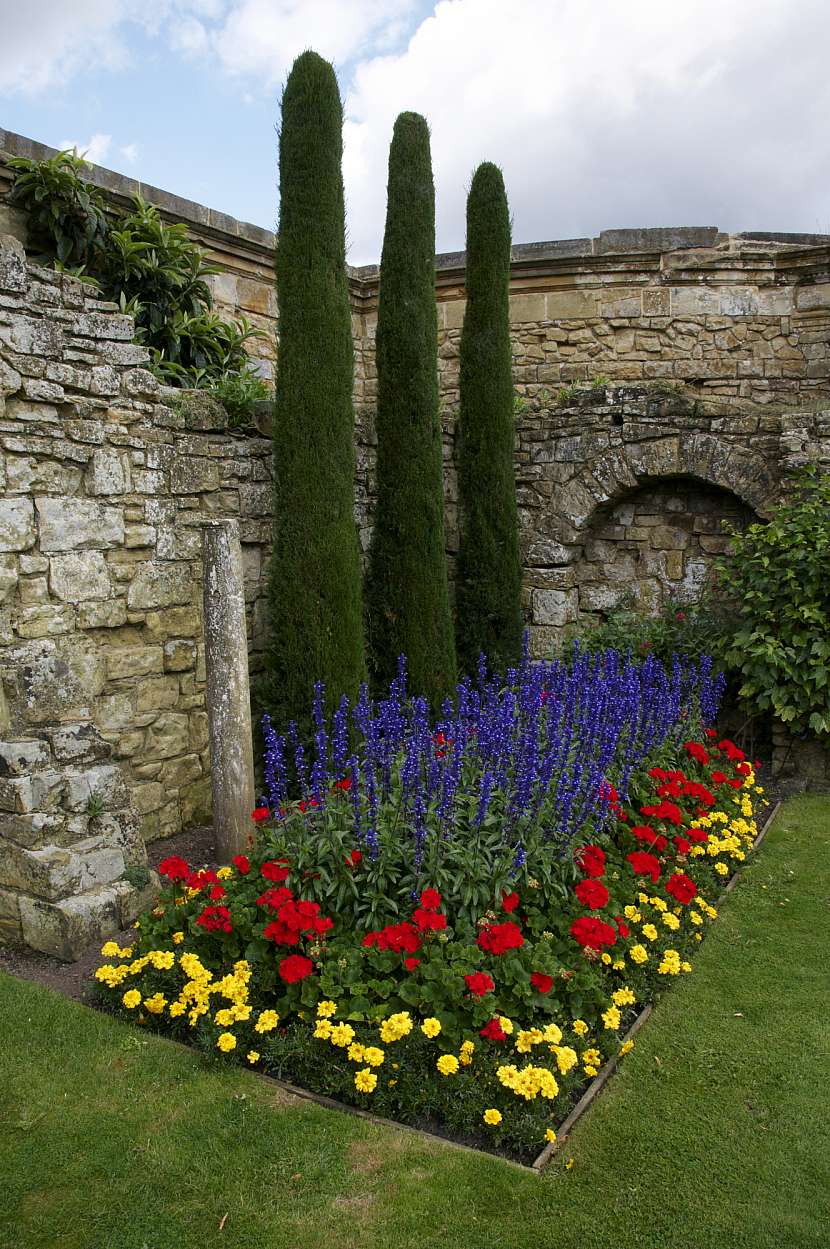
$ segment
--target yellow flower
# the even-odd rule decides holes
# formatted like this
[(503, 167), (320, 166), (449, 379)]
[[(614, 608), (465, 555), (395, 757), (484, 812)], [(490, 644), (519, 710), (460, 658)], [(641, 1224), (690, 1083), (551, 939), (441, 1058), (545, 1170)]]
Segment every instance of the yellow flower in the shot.
[(216, 1012), (214, 1018), (214, 1022), (219, 1026), (225, 1028), (231, 1027), (235, 1020), (234, 1014), (230, 1009), (224, 1008)]
[(252, 1050), (247, 1053), (246, 1058), (249, 1063), (254, 1064), (260, 1059), (260, 1052)]
[(279, 1015), (273, 1010), (265, 1010), (260, 1012), (257, 1022), (254, 1026), (254, 1030), (260, 1033), (272, 1031), (277, 1026), (279, 1019)]
[(580, 1018), (573, 1021), (572, 1026), (574, 1032), (580, 1037), (586, 1035), (589, 1030), (586, 1022)]
[(692, 967), (691, 963), (687, 961), (683, 961), (681, 964), (681, 971), (685, 973), (689, 973), (692, 971)]
[(612, 961), (611, 956), (607, 952), (603, 952), (601, 956), (601, 960), (604, 965), (610, 965)]
[(184, 939), (184, 931), (178, 931), (172, 934), (172, 940), (174, 944), (180, 944)]
[(375, 1089), (377, 1082), (377, 1076), (371, 1072), (368, 1068), (364, 1068), (355, 1073), (354, 1082), (358, 1091), (365, 1093), (370, 1093)]
[(569, 1171), (573, 1169), (574, 1163), (574, 1158), (570, 1157), (567, 1161), (565, 1165), (565, 1169)]
[(630, 921), (636, 923), (640, 922), (642, 917), (639, 911), (633, 905), (629, 905), (624, 908), (624, 916)]
[(317, 1016), (320, 1018), (329, 1018), (336, 1014), (336, 1003), (330, 1000), (324, 1000), (319, 1003), (317, 1007)]
[(715, 869), (721, 876), (725, 876), (729, 873), (729, 869), (728, 865), (722, 862), (715, 863)]
[(613, 962), (612, 969), (617, 971), (624, 970), (625, 966), (625, 960), (621, 958)]
[(671, 912), (667, 912), (662, 917), (663, 924), (672, 931), (677, 931), (680, 927), (680, 921), (678, 917)]
[(499, 1022), (503, 1032), (509, 1035), (513, 1033), (513, 1022), (507, 1017), (499, 1017)]
[(350, 1061), (359, 1062), (364, 1061), (364, 1046), (359, 1043), (352, 1043), (347, 1050), (347, 1056)]
[(342, 1023), (330, 1028), (329, 1039), (332, 1045), (345, 1048), (352, 1043), (355, 1034), (354, 1030), (348, 1023)]
[(390, 1016), (381, 1023), (380, 1030), (381, 1039), (387, 1044), (401, 1039), (412, 1031), (413, 1025), (408, 1012), (400, 1012)]
[(502, 1115), (496, 1108), (491, 1108), (484, 1111), (483, 1116), (483, 1121), (489, 1125), (496, 1126), (502, 1122)]
[(663, 952), (662, 960), (658, 966), (658, 973), (665, 975), (679, 975), (681, 968), (681, 963), (679, 955), (676, 950), (668, 949)]
[(144, 1004), (147, 1010), (151, 1013), (158, 1014), (162, 1013), (167, 1002), (165, 996), (159, 992), (150, 997), (146, 998)]
[(647, 924), (642, 926), (642, 933), (648, 940), (652, 941), (656, 939), (658, 935), (656, 927), (652, 924)]
[(617, 990), (612, 995), (612, 1000), (616, 1006), (633, 1005), (636, 1001), (636, 996), (629, 987), (625, 986)]
[(621, 1016), (620, 1012), (616, 1007), (611, 1006), (601, 1015), (605, 1029), (616, 1031), (619, 1029), (621, 1022)]
[(431, 1017), (424, 1019), (421, 1025), (421, 1031), (429, 1038), (435, 1038), (441, 1031), (441, 1022), (436, 1018)]
[(566, 1046), (554, 1046), (552, 1049), (555, 1055), (558, 1069), (561, 1075), (565, 1075), (575, 1066), (578, 1061), (578, 1057), (576, 1052), (573, 1048)]
[(703, 923), (702, 916), (696, 911), (689, 911), (689, 917), (692, 923), (699, 926)]
[(448, 1076), (456, 1074), (459, 1068), (459, 1064), (458, 1060), (454, 1055), (444, 1054), (437, 1060), (436, 1066), (441, 1075)]
[(551, 1143), (555, 1142), (557, 1138), (555, 1130), (552, 1128), (547, 1128), (545, 1134), (545, 1140)]
[(234, 1049), (237, 1043), (237, 1039), (235, 1035), (229, 1032), (223, 1032), (217, 1040), (217, 1047), (223, 1052), (228, 1052)]
[(527, 1030), (521, 1029), (516, 1037), (515, 1047), (518, 1052), (523, 1053), (530, 1052), (533, 1046), (542, 1042), (544, 1035), (542, 1031), (537, 1028)]
[(128, 1009), (132, 1009), (138, 1006), (142, 1000), (140, 992), (134, 989), (126, 992), (122, 998), (123, 1005)]
[(178, 1017), (184, 1014), (186, 1008), (184, 1003), (180, 1001), (175, 1001), (170, 1005), (169, 1012), (171, 1017)]
[(587, 1065), (583, 1068), (586, 1075), (592, 1078), (598, 1074), (598, 1068), (592, 1065)]
[[(364, 1061), (372, 1067), (381, 1065), (385, 1059), (385, 1052), (378, 1047), (372, 1046), (364, 1047)], [(395, 1069), (397, 1069), (398, 1064), (394, 1064)]]
[(330, 1038), (333, 1030), (331, 1022), (325, 1018), (317, 1020), (313, 1036), (317, 1039), (322, 1039), (326, 1040)]
[(645, 948), (642, 944), (637, 944), (631, 947), (630, 956), (635, 963), (641, 964), (648, 960), (648, 954)]
[(219, 880), (223, 880), (228, 878), (232, 875), (232, 871), (231, 867), (225, 865), (217, 869), (216, 874)]
[(625, 1041), (620, 1048), (619, 1053), (620, 1056), (624, 1056), (628, 1053), (634, 1048), (635, 1042), (629, 1039), (630, 1040)]

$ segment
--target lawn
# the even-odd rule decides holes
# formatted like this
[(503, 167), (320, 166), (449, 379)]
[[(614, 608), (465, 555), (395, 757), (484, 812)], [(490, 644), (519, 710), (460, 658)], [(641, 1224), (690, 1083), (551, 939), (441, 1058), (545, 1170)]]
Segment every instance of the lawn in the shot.
[(830, 1223), (830, 1026), (827, 1009), (830, 956), (830, 799), (810, 797), (789, 801), (701, 949), (693, 975), (672, 987), (639, 1037), (634, 1051), (543, 1179), (503, 1163), (291, 1099), (253, 1074), (219, 1066), (30, 984), (0, 978), (0, 1172), (4, 1181), (0, 1244), (55, 1249), (315, 1249), (330, 1240), (339, 1249), (433, 1249), (503, 1245), (513, 1249), (768, 1249), (827, 1249)]

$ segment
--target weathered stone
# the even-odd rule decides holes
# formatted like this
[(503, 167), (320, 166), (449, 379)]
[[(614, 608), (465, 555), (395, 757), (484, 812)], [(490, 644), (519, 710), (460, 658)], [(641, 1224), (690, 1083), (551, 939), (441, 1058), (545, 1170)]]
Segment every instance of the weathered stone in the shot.
[(43, 741), (36, 738), (16, 741), (0, 741), (0, 778), (7, 777), (25, 776), (34, 770), (48, 767), (50, 760), (49, 746)]
[(202, 768), (199, 756), (195, 754), (190, 754), (179, 758), (171, 760), (163, 765), (160, 776), (167, 794), (193, 781), (202, 775)]
[(0, 555), (0, 604), (10, 598), (18, 583), (18, 561), (14, 555)]
[(91, 890), (74, 897), (67, 897), (53, 903), (33, 898), (20, 898), (21, 928), (25, 944), (48, 955), (67, 961), (76, 960), (93, 943), (117, 933), (122, 927), (123, 894), (126, 881)]
[(17, 616), (16, 629), (20, 637), (26, 639), (42, 639), (70, 633), (74, 626), (74, 618), (71, 608), (50, 605), (22, 607)]
[(111, 810), (127, 804), (127, 793), (125, 783), (119, 766), (110, 764), (102, 764), (77, 772), (66, 772), (66, 794), (65, 803), (66, 809), (75, 812), (86, 810), (93, 803), (102, 810)]
[(52, 593), (62, 601), (76, 603), (91, 599), (107, 599), (112, 589), (108, 567), (101, 552), (83, 550), (50, 557), (49, 585)]
[(0, 498), (0, 552), (25, 551), (34, 545), (36, 534), (33, 505), (31, 499), (8, 497)]
[(163, 649), (165, 672), (183, 672), (192, 670), (196, 665), (197, 649), (195, 642), (180, 638), (165, 642)]
[(142, 681), (137, 690), (136, 697), (136, 710), (139, 714), (148, 711), (171, 709), (175, 707), (178, 700), (179, 692), (178, 678), (174, 676), (149, 678)]
[(111, 600), (85, 602), (80, 604), (78, 610), (77, 621), (78, 629), (115, 628), (124, 625), (127, 619), (126, 605), (124, 599), (109, 599)]
[(41, 550), (45, 552), (59, 552), (80, 549), (106, 549), (122, 545), (124, 536), (123, 509), (100, 504), (91, 499), (36, 497), (35, 502), (38, 514)]
[(148, 733), (146, 757), (150, 759), (167, 758), (183, 754), (189, 749), (188, 715), (168, 713), (159, 716), (151, 725)]
[(143, 677), (156, 673), (161, 673), (163, 669), (163, 652), (160, 646), (137, 647), (110, 649), (106, 655), (107, 675), (109, 680)]
[(215, 460), (201, 457), (176, 456), (173, 462), (170, 475), (170, 489), (175, 494), (194, 494), (217, 489), (219, 485), (219, 470)]
[(128, 589), (127, 606), (131, 609), (148, 609), (190, 603), (193, 596), (193, 589), (189, 565), (182, 563), (164, 563), (148, 561), (140, 566)]
[[(98, 650), (82, 635), (34, 641), (13, 648), (7, 653), (15, 667), (16, 681), (15, 707), (25, 722), (33, 724), (47, 723), (57, 720), (76, 720), (89, 718), (91, 702), (103, 687), (104, 665)], [(59, 611), (70, 613), (69, 607)]]
[(128, 548), (137, 548), (153, 546), (156, 540), (156, 529), (154, 526), (141, 524), (131, 524), (125, 526), (125, 546)]
[(12, 293), (25, 292), (27, 285), (26, 258), (24, 248), (19, 238), (6, 231), (10, 221), (4, 217), (1, 224), (4, 232), (0, 234), (0, 291)]
[(69, 763), (92, 762), (108, 758), (112, 749), (101, 737), (96, 727), (90, 721), (76, 724), (67, 724), (55, 726), (45, 726), (44, 731), (49, 739), (54, 756), (57, 761)]
[(88, 492), (92, 495), (113, 495), (130, 492), (130, 469), (129, 462), (123, 454), (107, 448), (98, 448), (93, 453), (87, 473), (86, 482)]

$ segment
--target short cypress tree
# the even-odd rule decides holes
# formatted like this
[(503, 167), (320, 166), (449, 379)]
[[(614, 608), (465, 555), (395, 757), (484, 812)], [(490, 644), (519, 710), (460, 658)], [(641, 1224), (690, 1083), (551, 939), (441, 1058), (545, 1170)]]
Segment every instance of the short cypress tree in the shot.
[(270, 713), (279, 728), (292, 718), (307, 727), (315, 680), (324, 681), (330, 704), (345, 693), (354, 698), (365, 674), (360, 553), (354, 514), (355, 470), (351, 315), (345, 261), (344, 195), (341, 166), (343, 110), (333, 66), (309, 50), (296, 58), (284, 90), (279, 147), (280, 207), (276, 263), (279, 339), (274, 425), (274, 537), (269, 590), (270, 632), (264, 695)]
[(521, 585), (515, 474), (515, 425), (509, 316), (510, 220), (502, 174), (496, 165), (485, 162), (476, 169), (467, 201), (466, 308), (460, 344), (459, 489), (461, 534), (457, 570), (456, 605), (456, 633), (460, 665), (465, 672), (474, 672), (479, 654), (484, 651), (494, 668), (502, 671), (519, 658), (522, 634)]
[(377, 338), (377, 502), (367, 590), (369, 644), (373, 674), (379, 687), (394, 676), (399, 654), (406, 653), (411, 688), (436, 705), (453, 688), (456, 672), (452, 620), (449, 602), (444, 535), (443, 464), (437, 373), (437, 313), (435, 293), (434, 197), (428, 125), (422, 116), (405, 112), (396, 119), (389, 159), (387, 214), (381, 261)]

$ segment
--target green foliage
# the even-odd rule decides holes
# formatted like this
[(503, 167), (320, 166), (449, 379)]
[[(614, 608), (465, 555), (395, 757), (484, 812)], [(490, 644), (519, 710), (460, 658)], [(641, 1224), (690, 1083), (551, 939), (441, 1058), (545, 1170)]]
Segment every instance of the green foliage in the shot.
[(122, 878), (135, 888), (143, 888), (150, 884), (152, 878), (149, 870), (145, 865), (139, 864), (134, 864), (127, 867), (124, 872)]
[(439, 414), (437, 367), (437, 316), (434, 281), (434, 194), (428, 126), (421, 115), (405, 112), (396, 119), (389, 159), (387, 214), (382, 252), (377, 334), (377, 504), (367, 589), (369, 641), (373, 679), (382, 688), (395, 676), (399, 654), (406, 654), (411, 688), (437, 704), (454, 687), (455, 657), (445, 557), (442, 438)]
[(731, 549), (717, 564), (720, 594), (734, 617), (735, 629), (723, 652), (725, 660), (742, 681), (738, 694), (761, 710), (769, 711), (793, 732), (813, 732), (825, 741), (830, 733), (830, 512), (830, 476), (822, 476), (813, 465), (798, 476), (791, 496), (778, 508), (768, 523), (754, 523), (744, 533), (732, 532)]
[(344, 693), (355, 698), (364, 673), (360, 552), (353, 510), (355, 468), (351, 315), (345, 260), (344, 195), (342, 177), (342, 105), (332, 65), (308, 51), (296, 59), (283, 93), (280, 141), (280, 221), (276, 262), (280, 339), (274, 421), (275, 494), (274, 546), (270, 569), (270, 633), (265, 700), (277, 726), (294, 719), (305, 726), (315, 680), (321, 679), (334, 702)]
[(228, 415), (229, 428), (247, 428), (252, 424), (256, 405), (271, 398), (271, 392), (263, 379), (247, 370), (236, 372), (228, 372), (209, 388), (224, 407)]
[(15, 157), (7, 163), (16, 174), (9, 201), (27, 213), (32, 246), (47, 255), (55, 255), (63, 266), (88, 266), (95, 262), (108, 240), (109, 226), (103, 193), (84, 179), (83, 173), (90, 167), (75, 150), (58, 152), (54, 157), (41, 161)]
[(252, 338), (266, 336), (243, 317), (230, 323), (211, 310), (211, 292), (205, 278), (222, 270), (206, 262), (201, 248), (189, 238), (185, 223), (166, 224), (155, 207), (136, 195), (132, 210), (111, 220), (101, 191), (84, 178), (90, 166), (74, 152), (62, 152), (44, 162), (20, 158), (9, 162), (16, 173), (11, 199), (27, 211), (34, 244), (56, 258), (56, 268), (100, 287), (105, 296), (136, 321), (136, 339), (150, 350), (153, 370), (168, 385), (190, 387), (241, 373), (248, 358), (244, 344)]
[(629, 597), (603, 621), (583, 622), (569, 631), (563, 649), (569, 649), (574, 639), (578, 639), (581, 647), (593, 653), (614, 649), (624, 654), (630, 651), (634, 659), (652, 654), (670, 669), (673, 654), (694, 659), (702, 654), (714, 654), (722, 650), (723, 618), (709, 598), (693, 605), (669, 600), (657, 615), (646, 615), (633, 598)]
[(460, 668), (473, 673), (480, 653), (485, 652), (496, 671), (503, 671), (519, 659), (522, 632), (521, 585), (515, 474), (515, 423), (509, 309), (510, 250), (511, 246), (509, 210), (500, 169), (486, 162), (476, 169), (467, 201), (467, 301), (460, 345), (459, 488), (461, 532), (457, 571), (456, 634)]

